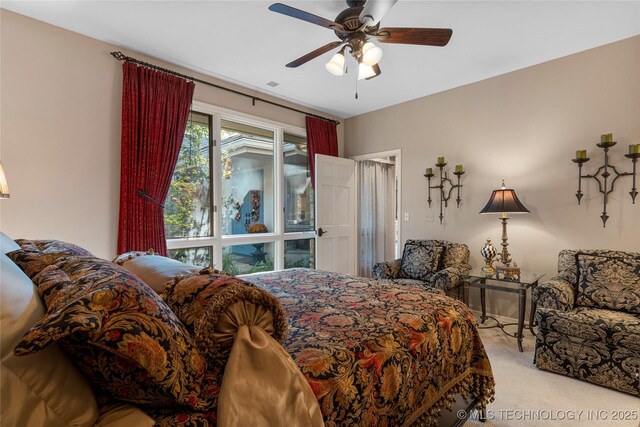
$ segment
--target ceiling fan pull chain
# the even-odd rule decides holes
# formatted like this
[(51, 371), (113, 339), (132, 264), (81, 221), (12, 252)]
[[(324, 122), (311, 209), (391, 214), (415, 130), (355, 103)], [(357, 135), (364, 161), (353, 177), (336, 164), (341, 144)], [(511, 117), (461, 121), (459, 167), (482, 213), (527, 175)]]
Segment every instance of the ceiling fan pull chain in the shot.
[(358, 80), (356, 75), (355, 86), (355, 98), (357, 101), (358, 97)]

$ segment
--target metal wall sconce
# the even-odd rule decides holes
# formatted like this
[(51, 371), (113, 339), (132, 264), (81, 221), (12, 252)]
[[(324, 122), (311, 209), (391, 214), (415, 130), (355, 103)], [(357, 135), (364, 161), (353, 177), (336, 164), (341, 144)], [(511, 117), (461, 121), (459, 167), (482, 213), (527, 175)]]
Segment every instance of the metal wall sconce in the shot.
[(456, 201), (458, 209), (461, 201), (461, 190), (462, 186), (461, 181), (461, 176), (465, 173), (462, 164), (456, 165), (453, 174), (457, 176), (457, 181), (456, 185), (448, 176), (448, 173), (443, 171), (443, 169), (447, 164), (444, 157), (438, 157), (436, 165), (440, 171), (439, 184), (431, 186), (431, 180), (435, 175), (433, 172), (433, 168), (426, 168), (424, 176), (428, 179), (428, 204), (430, 209), (432, 203), (431, 192), (432, 189), (439, 189), (440, 197), (440, 211), (439, 216), (440, 224), (442, 224), (444, 219), (443, 210), (443, 203), (445, 208), (447, 207), (453, 191), (455, 188), (457, 191), (457, 196)]
[(603, 227), (606, 227), (606, 222), (609, 218), (607, 211), (608, 196), (614, 189), (615, 182), (622, 176), (632, 176), (632, 188), (629, 193), (634, 204), (638, 192), (636, 186), (636, 165), (640, 156), (640, 144), (635, 144), (629, 145), (629, 153), (624, 156), (628, 158), (632, 161), (632, 172), (618, 172), (615, 166), (609, 165), (609, 159), (608, 152), (611, 147), (615, 146), (617, 142), (613, 140), (612, 134), (603, 134), (601, 137), (601, 142), (595, 145), (604, 150), (604, 164), (598, 168), (594, 174), (582, 175), (582, 168), (583, 164), (589, 161), (586, 150), (580, 150), (576, 151), (576, 158), (571, 160), (578, 165), (579, 170), (578, 187), (576, 197), (580, 206), (583, 195), (581, 184), (582, 178), (592, 178), (598, 182), (599, 192), (603, 194), (603, 212), (601, 216)]

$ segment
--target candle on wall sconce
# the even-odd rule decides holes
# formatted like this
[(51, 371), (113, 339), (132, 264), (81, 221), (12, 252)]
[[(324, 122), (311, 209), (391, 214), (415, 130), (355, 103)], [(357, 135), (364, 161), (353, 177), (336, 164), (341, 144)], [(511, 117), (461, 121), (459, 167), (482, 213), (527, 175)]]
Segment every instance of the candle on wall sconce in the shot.
[(613, 142), (613, 138), (612, 133), (607, 133), (609, 134), (602, 134), (601, 137), (601, 143), (608, 143)]
[(458, 173), (464, 172), (463, 171), (463, 165), (460, 164), (455, 166), (455, 172)]
[(587, 150), (577, 150), (576, 153), (576, 159), (586, 159), (587, 155)]
[(632, 144), (630, 145), (629, 146), (629, 154), (640, 154), (640, 144)]
[(425, 176), (433, 175), (433, 169), (431, 168), (426, 168), (425, 171)]
[(600, 135), (600, 142), (613, 142), (613, 134), (611, 133), (606, 133), (602, 135)]
[(442, 165), (446, 164), (445, 163), (445, 157), (438, 157), (437, 160), (437, 164), (436, 164), (437, 166)]

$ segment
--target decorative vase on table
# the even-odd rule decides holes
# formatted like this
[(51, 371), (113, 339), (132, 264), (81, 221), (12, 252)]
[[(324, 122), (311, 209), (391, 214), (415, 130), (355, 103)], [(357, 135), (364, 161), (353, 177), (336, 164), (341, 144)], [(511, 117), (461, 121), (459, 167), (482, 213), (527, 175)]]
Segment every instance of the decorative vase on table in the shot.
[(492, 266), (495, 257), (497, 256), (497, 251), (491, 242), (491, 239), (487, 239), (485, 245), (481, 248), (480, 252), (484, 259), (486, 264), (482, 269), (485, 272), (489, 274), (494, 274), (497, 270)]

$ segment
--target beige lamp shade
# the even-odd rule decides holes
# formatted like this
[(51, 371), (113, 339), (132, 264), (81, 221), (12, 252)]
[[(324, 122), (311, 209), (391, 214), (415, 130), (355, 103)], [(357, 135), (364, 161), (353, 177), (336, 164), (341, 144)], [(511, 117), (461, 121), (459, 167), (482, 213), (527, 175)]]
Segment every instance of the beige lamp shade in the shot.
[(9, 188), (7, 182), (2, 164), (0, 161), (0, 198), (9, 198), (10, 196)]

